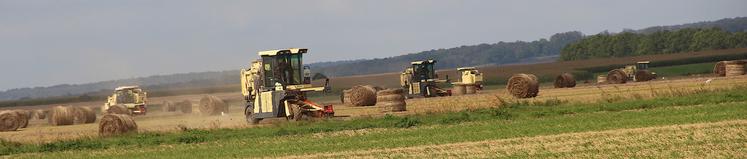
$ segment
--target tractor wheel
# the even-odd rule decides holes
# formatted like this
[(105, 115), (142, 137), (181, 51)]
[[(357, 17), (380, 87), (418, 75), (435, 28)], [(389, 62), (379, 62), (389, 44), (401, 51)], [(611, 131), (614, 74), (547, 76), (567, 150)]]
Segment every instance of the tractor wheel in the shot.
[(627, 82), (627, 76), (625, 72), (620, 69), (617, 69), (610, 71), (607, 76), (607, 82), (613, 84), (622, 84)]
[(649, 71), (647, 70), (638, 70), (635, 75), (636, 81), (637, 82), (642, 82), (651, 80), (656, 77)]
[(292, 109), (291, 110), (292, 117), (294, 121), (300, 121), (305, 119), (303, 112), (301, 108), (296, 106), (297, 105), (294, 105), (288, 108)]
[[(263, 119), (257, 118), (255, 117), (255, 113), (253, 113), (253, 107), (251, 106), (247, 106), (245, 109), (245, 113), (246, 121), (250, 124), (255, 125), (253, 124), (257, 124)], [(252, 103), (249, 103), (249, 105), (252, 105)]]

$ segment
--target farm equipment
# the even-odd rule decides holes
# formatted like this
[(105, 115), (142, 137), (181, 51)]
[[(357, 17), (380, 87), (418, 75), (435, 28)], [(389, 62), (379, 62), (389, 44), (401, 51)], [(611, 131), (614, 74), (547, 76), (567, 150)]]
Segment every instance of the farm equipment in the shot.
[(246, 101), (245, 114), (247, 122), (255, 124), (266, 118), (284, 117), (289, 120), (301, 120), (308, 117), (330, 117), (334, 116), (334, 110), (332, 105), (320, 105), (308, 100), (306, 96), (307, 92), (327, 91), (329, 82), (326, 79), (324, 87), (315, 87), (311, 85), (310, 74), (309, 68), (303, 66), (302, 59), (303, 54), (307, 53), (308, 49), (296, 48), (264, 51), (257, 53), (261, 58), (252, 62), (249, 69), (241, 69), (241, 84), (242, 94)]
[(411, 67), (406, 69), (401, 73), (400, 78), (400, 85), (405, 89), (408, 97), (420, 96), (424, 97), (451, 96), (451, 91), (442, 89), (436, 85), (442, 83), (448, 83), (448, 76), (446, 80), (439, 79), (434, 69), (435, 60), (426, 60), (424, 61), (419, 61), (411, 62)]
[(636, 63), (636, 65), (629, 65), (619, 69), (615, 69), (608, 72), (607, 78), (606, 82), (614, 84), (625, 83), (630, 80), (637, 82), (641, 82), (656, 79), (657, 76), (655, 72), (648, 70), (650, 62), (648, 61), (641, 61)]
[(461, 76), (461, 81), (452, 83), (455, 85), (468, 85), (475, 86), (477, 90), (482, 90), (483, 86), (482, 84), (483, 80), (483, 74), (478, 71), (475, 67), (463, 67), (461, 68), (457, 68), (457, 70)]
[(129, 114), (138, 115), (145, 115), (147, 111), (147, 93), (137, 86), (124, 86), (120, 87), (116, 87), (112, 95), (107, 98), (107, 102), (102, 106), (102, 113), (107, 112), (111, 107), (115, 106), (120, 105), (126, 108), (130, 111)]

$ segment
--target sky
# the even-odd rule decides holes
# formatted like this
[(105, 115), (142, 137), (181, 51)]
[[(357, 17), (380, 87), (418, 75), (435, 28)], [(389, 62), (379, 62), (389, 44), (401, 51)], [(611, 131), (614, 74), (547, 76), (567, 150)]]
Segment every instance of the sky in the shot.
[(191, 72), (233, 70), (245, 67), (256, 57), (258, 51), (293, 47), (310, 48), (310, 53), (305, 56), (305, 63), (387, 57), (434, 49), (488, 43), (538, 40), (559, 32), (580, 31), (586, 34), (595, 34), (606, 30), (618, 32), (625, 28), (636, 29), (660, 25), (669, 25), (747, 16), (747, 0), (630, 0), (620, 1), (592, 0), (520, 0), (512, 1), (490, 0), (312, 0), (274, 0), (270, 1), (232, 0), (215, 1), (195, 0), (105, 0), (0, 0), (0, 91), (13, 88), (87, 83), (107, 80)]

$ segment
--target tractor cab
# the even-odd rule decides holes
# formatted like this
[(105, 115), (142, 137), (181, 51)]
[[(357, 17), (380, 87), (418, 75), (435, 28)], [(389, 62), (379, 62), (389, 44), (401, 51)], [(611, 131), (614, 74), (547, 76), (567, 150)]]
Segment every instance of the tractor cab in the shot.
[(638, 70), (647, 70), (649, 67), (650, 62), (648, 61), (639, 61), (641, 62), (637, 62), (636, 66)]
[(262, 62), (262, 73), (264, 74), (263, 87), (271, 89), (280, 88), (279, 90), (287, 89), (290, 87), (295, 88), (306, 84), (303, 78), (303, 66), (302, 62), (303, 54), (307, 52), (307, 49), (289, 49), (285, 50), (272, 50), (259, 52)]
[(438, 78), (435, 72), (434, 67), (435, 61), (433, 60), (426, 60), (424, 61), (419, 61), (411, 62), (412, 66), (412, 81), (425, 81)]

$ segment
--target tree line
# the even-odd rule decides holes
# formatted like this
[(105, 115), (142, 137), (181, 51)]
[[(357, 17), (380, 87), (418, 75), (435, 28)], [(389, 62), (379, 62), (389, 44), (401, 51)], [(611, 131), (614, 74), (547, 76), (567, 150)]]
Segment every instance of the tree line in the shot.
[(647, 34), (628, 32), (613, 34), (606, 32), (586, 37), (582, 40), (568, 45), (561, 50), (560, 59), (564, 61), (594, 58), (617, 57), (642, 55), (675, 53), (734, 48), (742, 48), (747, 47), (747, 33), (743, 31), (735, 32), (726, 31), (719, 28), (687, 28), (674, 31), (659, 31)]

